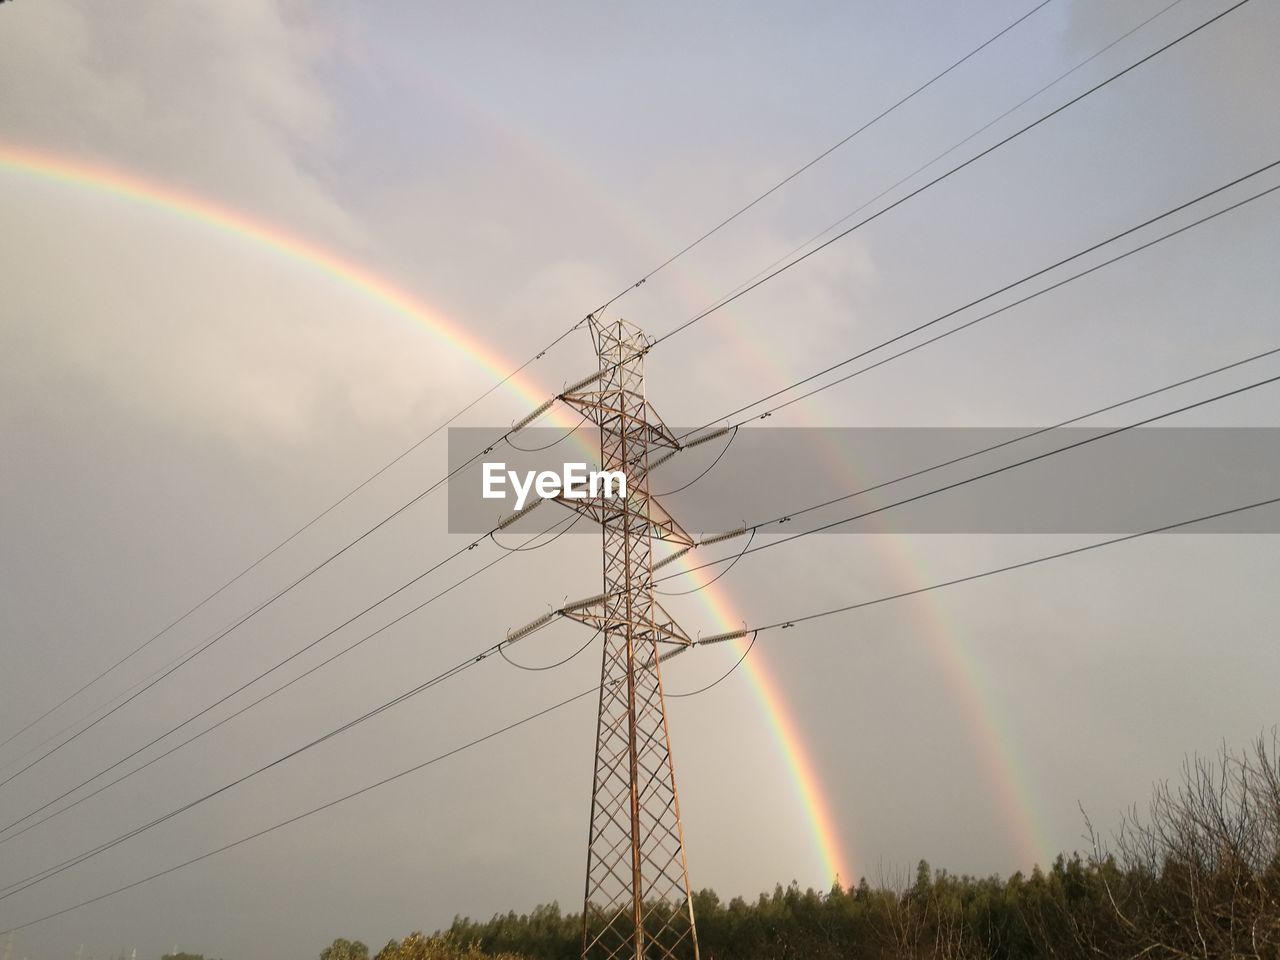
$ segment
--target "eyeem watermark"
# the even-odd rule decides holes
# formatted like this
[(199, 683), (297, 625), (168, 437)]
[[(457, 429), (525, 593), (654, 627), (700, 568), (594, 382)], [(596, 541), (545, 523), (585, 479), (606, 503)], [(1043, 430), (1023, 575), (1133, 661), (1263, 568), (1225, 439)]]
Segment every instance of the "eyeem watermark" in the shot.
[[(761, 534), (810, 530), (833, 534), (1120, 534), (1137, 532), (1275, 497), (1280, 473), (1280, 427), (1139, 427), (1114, 436), (1110, 427), (1063, 427), (1047, 430), (1023, 427), (750, 428), (649, 464), (648, 480), (656, 498), (684, 528), (705, 537), (767, 520)], [(564, 507), (619, 506), (635, 497), (638, 478), (630, 469), (607, 490), (603, 474), (593, 492), (628, 499), (592, 499), (590, 471), (613, 470), (621, 464), (597, 459), (599, 433), (592, 427), (528, 427), (509, 443), (510, 424), (449, 428), (448, 530), (459, 535), (487, 534), (519, 507), (521, 516), (501, 529), (507, 538), (538, 535), (562, 518), (529, 508), (541, 495), (558, 493)], [(1188, 534), (1280, 533), (1280, 506), (1270, 506), (1169, 531)], [(580, 522), (563, 530), (574, 535), (600, 535), (594, 523)]]
[(508, 470), (506, 462), (484, 462), (482, 466), (482, 496), (486, 499), (505, 499), (507, 494), (504, 488), (508, 483), (515, 496), (514, 510), (518, 511), (524, 508), (531, 490), (544, 499), (559, 497), (570, 499), (625, 499), (627, 495), (626, 475), (621, 471), (590, 470), (585, 462), (565, 463), (559, 474), (552, 470), (532, 471)]

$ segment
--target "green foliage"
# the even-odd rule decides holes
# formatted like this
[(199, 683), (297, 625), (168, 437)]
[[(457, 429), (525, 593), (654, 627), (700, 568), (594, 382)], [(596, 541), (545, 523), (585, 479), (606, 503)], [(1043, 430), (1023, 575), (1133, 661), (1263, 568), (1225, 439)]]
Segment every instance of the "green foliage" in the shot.
[(473, 943), (465, 947), (459, 946), (459, 941), (449, 935), (425, 937), (422, 933), (416, 932), (401, 941), (391, 940), (377, 955), (376, 960), (521, 960), (521, 958), (505, 953), (495, 954), (483, 952)]
[(350, 941), (339, 937), (328, 947), (321, 951), (319, 960), (369, 960), (369, 949), (365, 944), (359, 941)]
[[(738, 897), (726, 902), (709, 889), (693, 895), (701, 955), (706, 960), (902, 960), (906, 958), (950, 958), (956, 960), (1035, 960), (1046, 957), (1083, 958), (1132, 956), (1149, 944), (1137, 941), (1108, 901), (1107, 886), (1126, 888), (1136, 880), (1110, 863), (1098, 863), (1077, 856), (1059, 857), (1049, 869), (1009, 878), (957, 876), (941, 870), (920, 873), (906, 889), (874, 888), (864, 879), (847, 891), (835, 887), (826, 893), (779, 886), (750, 903)], [(416, 943), (474, 943), (466, 952), (453, 947), (399, 949), (393, 942), (376, 960), (475, 960), (496, 955), (511, 960), (576, 960), (581, 947), (581, 915), (564, 914), (553, 904), (522, 915), (508, 913), (482, 923), (458, 918), (440, 940), (417, 939)], [(1272, 951), (1280, 941), (1280, 907), (1271, 907)], [(1280, 904), (1280, 858), (1269, 890), (1273, 904)], [(1154, 949), (1145, 956), (1171, 958), (1185, 955)], [(1151, 920), (1165, 907), (1153, 900)]]
[[(1214, 762), (1188, 762), (1179, 787), (1157, 786), (1147, 817), (1128, 816), (1109, 849), (1095, 838), (1089, 855), (1059, 856), (1050, 867), (1007, 878), (956, 876), (921, 861), (910, 884), (872, 886), (865, 878), (848, 891), (836, 884), (825, 893), (780, 886), (750, 903), (738, 897), (726, 902), (709, 889), (693, 895), (701, 957), (706, 960), (1018, 960), (1142, 957), (1147, 960), (1247, 957), (1280, 960), (1280, 768), (1275, 745), (1259, 741), (1241, 756), (1224, 751)], [(442, 938), (415, 938), (389, 946), (376, 960), (474, 960), (496, 954), (511, 960), (576, 960), (582, 947), (581, 918), (552, 904), (524, 914), (507, 913), (482, 922), (458, 918)], [(457, 942), (475, 945), (459, 952)]]

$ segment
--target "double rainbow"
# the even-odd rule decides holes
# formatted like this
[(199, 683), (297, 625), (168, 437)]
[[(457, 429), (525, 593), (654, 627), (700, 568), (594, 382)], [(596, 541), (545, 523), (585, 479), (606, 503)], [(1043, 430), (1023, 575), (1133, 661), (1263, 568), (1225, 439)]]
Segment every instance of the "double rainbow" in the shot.
[[(446, 346), (461, 353), (495, 380), (506, 376), (516, 365), (461, 325), (375, 273), (302, 238), (207, 199), (118, 169), (0, 142), (0, 171), (107, 194), (153, 208), (202, 227), (219, 231), (308, 267), (420, 325)], [(851, 881), (856, 876), (849, 849), (841, 839), (833, 811), (795, 717), (767, 665), (767, 656), (757, 648), (742, 666), (767, 719), (807, 821), (815, 850), (828, 877)], [(1042, 858), (1046, 847), (1039, 839), (1026, 790), (1016, 773), (1011, 750), (993, 709), (987, 704), (976, 669), (958, 642), (953, 640), (935, 613), (928, 627), (979, 745), (990, 779), (999, 786), (1002, 810), (1016, 835), (1019, 857), (1026, 863)], [(743, 623), (722, 585), (708, 583), (707, 570), (691, 574), (703, 588), (699, 594), (722, 631), (734, 630)], [(540, 404), (550, 393), (521, 373), (508, 379), (507, 387), (528, 406)]]

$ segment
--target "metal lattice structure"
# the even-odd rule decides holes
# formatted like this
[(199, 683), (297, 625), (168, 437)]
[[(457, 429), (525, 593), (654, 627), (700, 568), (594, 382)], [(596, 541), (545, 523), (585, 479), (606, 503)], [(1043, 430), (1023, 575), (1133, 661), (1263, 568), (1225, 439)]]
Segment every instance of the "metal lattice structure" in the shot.
[(648, 484), (650, 453), (672, 451), (679, 446), (645, 399), (643, 363), (648, 344), (640, 330), (622, 321), (590, 324), (601, 368), (587, 388), (564, 394), (561, 399), (585, 413), (600, 430), (601, 468), (626, 474), (627, 497), (564, 502), (596, 519), (603, 529), (603, 593), (563, 613), (599, 629), (604, 639), (584, 904), (583, 958), (638, 959), (699, 957), (660, 668), (662, 657), (691, 641), (655, 599), (652, 591), (653, 543), (656, 538), (687, 548), (694, 542), (650, 495)]

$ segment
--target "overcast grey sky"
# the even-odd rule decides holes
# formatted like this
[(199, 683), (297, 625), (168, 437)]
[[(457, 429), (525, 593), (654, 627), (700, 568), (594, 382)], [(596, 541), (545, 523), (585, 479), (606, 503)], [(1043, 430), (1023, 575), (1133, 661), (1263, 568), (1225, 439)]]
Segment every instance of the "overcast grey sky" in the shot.
[[(356, 4), (253, 0), (159, 3), (16, 0), (0, 8), (0, 739), (7, 737), (198, 601), (494, 381), (493, 373), (450, 342), (326, 271), (189, 215), (23, 168), (12, 151), (27, 150), (181, 191), (327, 250), (410, 295), (507, 360), (520, 362), (594, 306), (1035, 5), (1026, 2), (729, 4)], [(1080, 845), (1080, 804), (1104, 827), (1191, 752), (1239, 743), (1276, 722), (1276, 537), (1174, 536), (1141, 541), (762, 637), (750, 661), (774, 685), (831, 813), (843, 881), (893, 872), (923, 857), (955, 871), (1008, 873)], [(1253, 0), (1209, 28), (656, 349), (648, 359), (648, 395), (670, 423), (701, 423), (1280, 157), (1280, 8)], [(379, 944), (413, 930), (551, 900), (579, 909), (595, 707), (585, 701), (390, 786), (163, 879), (17, 933), (16, 958), (182, 949), (238, 960), (313, 955), (337, 935)], [(777, 415), (770, 425), (1040, 426), (1280, 345), (1277, 193)], [(199, 796), (379, 703), (600, 580), (596, 543), (568, 536), (541, 553), (514, 557), (225, 727), (0, 849), (0, 884), (7, 885)], [(655, 334), (665, 331), (1167, 5), (1169, 0), (1055, 0), (997, 42), (622, 301), (615, 312)], [(495, 660), (52, 880), (0, 902), (0, 929), (24, 923), (221, 845), (502, 726), (591, 684), (596, 648), (560, 670), (526, 674)], [(442, 497), (403, 515), (72, 745), (0, 788), (0, 824), (17, 819), (323, 633), (467, 541), (448, 537)], [(727, 896), (832, 880), (795, 773), (746, 671), (670, 710), (692, 883)], [(1084, 536), (818, 536), (744, 560), (721, 582), (735, 617), (758, 624), (903, 590), (1086, 542)], [(120, 670), (0, 750), (6, 779), (27, 751), (265, 600), (440, 475), (444, 438), (426, 445)], [(1185, 0), (942, 162), (938, 173), (1231, 5), (1223, 0)], [(289, 677), (500, 555), (486, 544), (296, 661)], [(1178, 417), (1176, 425), (1278, 425), (1274, 385)], [(1104, 417), (1116, 425), (1280, 372), (1274, 358)], [(579, 333), (534, 367), (540, 397), (592, 370), (590, 342)], [(716, 647), (672, 663), (668, 689), (691, 690), (723, 673), (735, 654)], [(551, 663), (586, 639), (566, 623), (516, 649), (527, 663)], [(466, 416), (470, 425), (508, 424), (529, 402), (503, 390)], [(702, 596), (671, 602), (691, 633), (724, 629)], [(779, 512), (812, 500), (799, 476), (775, 493)], [(1280, 181), (1274, 172), (1205, 205), (1203, 213)], [(195, 726), (248, 703), (250, 690)]]

